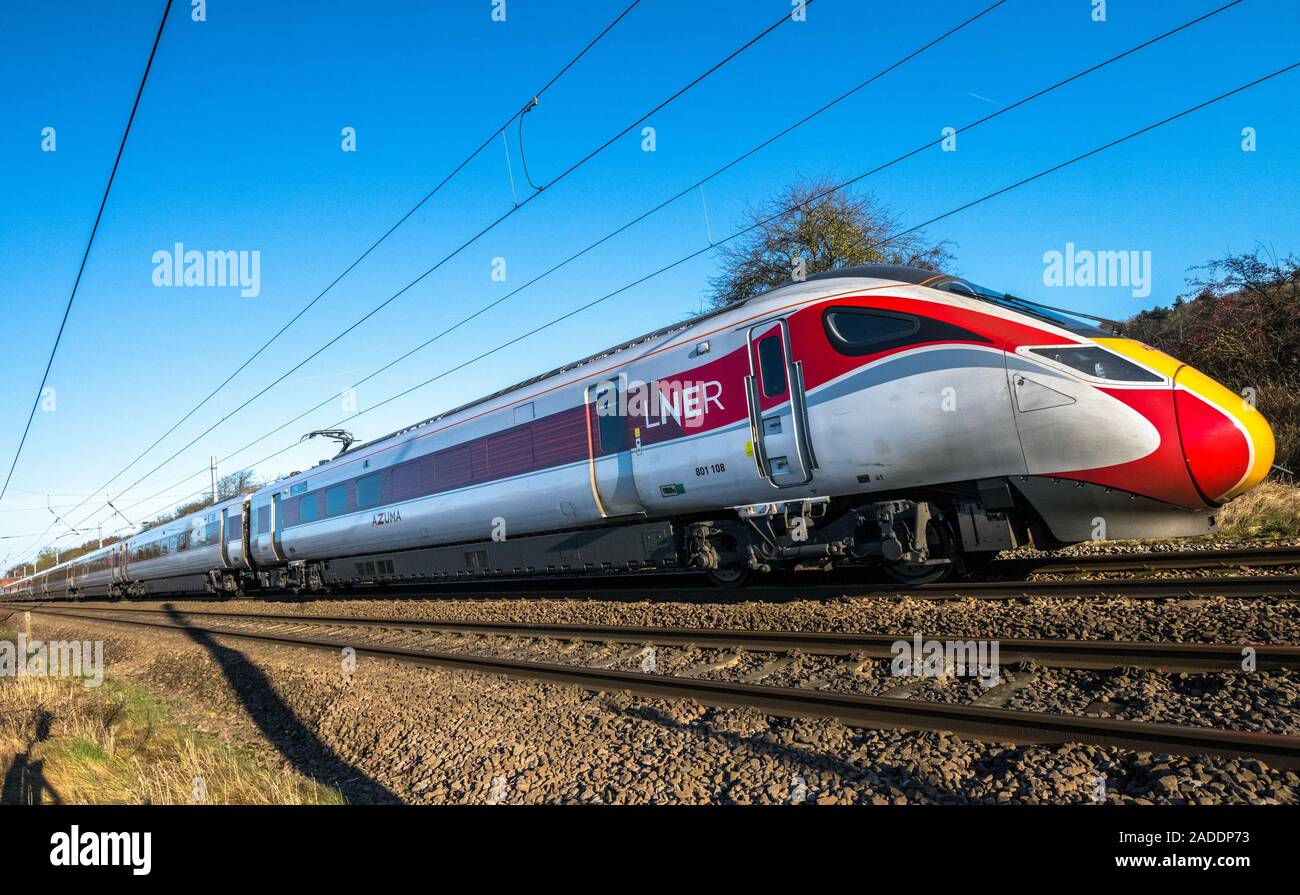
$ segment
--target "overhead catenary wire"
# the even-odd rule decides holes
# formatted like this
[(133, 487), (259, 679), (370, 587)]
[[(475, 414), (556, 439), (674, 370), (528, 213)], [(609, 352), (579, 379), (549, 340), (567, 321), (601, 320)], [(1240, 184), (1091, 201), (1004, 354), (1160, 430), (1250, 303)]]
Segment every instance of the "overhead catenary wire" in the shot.
[(527, 115), (537, 104), (535, 100), (534, 102), (524, 109), (519, 117), (517, 129), (518, 144), (522, 171), (527, 182), (536, 192), (540, 192), (544, 187), (538, 187), (533, 181), (529, 172), (527, 164), (524, 142), (524, 122)]
[(642, 1), (634, 0), (627, 7), (573, 57), (535, 93), (524, 108), (516, 111), (405, 213), (322, 290), (299, 310), (230, 374), (166, 431), (91, 495), (106, 493), (109, 486), (129, 470), (209, 402), (334, 288), (465, 168), (492, 142), (499, 136), (505, 136), (510, 124), (525, 111), (533, 105)]
[[(339, 421), (338, 425), (348, 422), (523, 341), (693, 259), (797, 209), (858, 182), (868, 174), (863, 174), (840, 183), (729, 235), (714, 245), (706, 246), (593, 300), (442, 372), (379, 403)], [(927, 221), (889, 235), (871, 244), (868, 248), (879, 248), (933, 223), (962, 212), (1069, 167), (1261, 84), (1300, 68), (1300, 62), (1296, 62), (1094, 148), (934, 217)], [(295, 447), (294, 442), (256, 461), (254, 466), (270, 461)]]
[[(383, 365), (347, 388), (354, 389), (402, 362), (490, 310), (553, 274), (680, 199), (697, 188), (701, 190), (706, 183), (859, 92), (864, 88), (918, 55), (957, 33), (1005, 3), (1006, 0), (997, 1), (844, 92), (734, 159), (704, 177), (519, 286), (441, 331), (425, 341)], [(319, 403), (280, 425), (224, 458), (222, 462), (262, 441), (330, 403), (335, 396), (331, 395)]]
[(532, 194), (488, 224), (401, 289), (367, 312), (250, 397), (225, 414), (215, 422), (125, 488), (123, 492), (134, 488), (235, 415), (293, 374), (426, 278), (475, 242), (550, 188), (574, 173), (641, 123), (679, 98), (766, 37), (791, 18), (787, 13), (767, 27), (631, 123), (563, 170)]
[[(348, 389), (355, 389), (507, 300), (554, 273), (708, 182), (765, 147), (850, 97), (880, 77), (1001, 5), (1000, 1), (990, 6), (862, 82), (701, 179), (504, 295), (442, 330), (427, 340), (390, 361), (351, 385)], [(1175, 27), (1054, 83), (957, 129), (953, 133), (964, 133), (1172, 36), (1238, 4), (1241, 0), (1234, 1)], [(336, 397), (332, 395), (221, 459), (223, 462), (277, 433), (330, 403)], [(939, 136), (867, 172), (863, 178), (887, 169), (941, 142), (944, 138)], [(710, 236), (711, 245), (718, 245)]]
[[(354, 389), (406, 359), (449, 333), (579, 258), (684, 196), (738, 164), (769, 145), (851, 97), (873, 83), (939, 43), (966, 28), (1004, 4), (1007, 0), (996, 1), (872, 75), (720, 168), (595, 242), (495, 301), (364, 377), (348, 388)], [(241, 452), (328, 404), (335, 396), (331, 395), (323, 401), (244, 446), (222, 460)], [(138, 506), (153, 498), (145, 498), (130, 506)], [(639, 122), (635, 122), (623, 131), (630, 131)], [(402, 292), (415, 284), (409, 283)]]
[(37, 409), (40, 405), (46, 384), (77, 295), (88, 261), (126, 145), (160, 42), (173, 0), (167, 0), (131, 109), (86, 245), (72, 288), (70, 293), (33, 402), (4, 482), (0, 487), (0, 501), (4, 498), (26, 443)]
[[(1228, 93), (1200, 105), (1163, 121), (1150, 126), (1142, 131), (1130, 135), (1105, 146), (1097, 149), (1089, 153), (1071, 160), (1046, 172), (1041, 172), (1033, 177), (1005, 188), (995, 193), (973, 202), (933, 219), (926, 223), (931, 223), (934, 221), (958, 212), (959, 210), (963, 210), (981, 202), (986, 201), (994, 196), (1006, 191), (1017, 187), (1047, 174), (1062, 167), (1075, 163), (1088, 155), (1094, 154), (1128, 139), (1131, 139), (1139, 134), (1151, 129), (1162, 125), (1181, 117), (1207, 105), (1217, 102), (1235, 93), (1253, 86), (1272, 77), (1282, 74), (1294, 67), (1292, 66), (1260, 79)], [(1046, 93), (1095, 70), (1114, 61), (1130, 54), (1170, 35), (1176, 33), (1193, 24), (1218, 13), (1232, 6), (1238, 5), (1235, 3), (1230, 3), (1202, 16), (1148, 41), (1120, 54), (1068, 78), (1058, 82), (1053, 86), (1040, 91), (1025, 98), (1016, 103), (975, 122), (958, 130), (967, 130), (984, 122), (993, 118), (1002, 113), (1025, 103)], [(467, 365), (490, 355), (516, 342), (520, 339), (527, 337), (567, 318), (586, 309), (591, 306), (612, 297), (621, 292), (638, 285), (648, 279), (689, 260), (709, 250), (710, 247), (706, 247), (694, 253), (689, 256), (663, 268), (624, 287), (599, 299), (592, 303), (584, 306), (551, 322), (536, 330), (531, 331), (507, 343), (481, 355), (457, 367), (429, 380), (388, 399), (384, 403), (388, 403), (388, 401), (394, 400), (408, 394), (416, 388), (422, 387), (439, 378)], [(893, 161), (878, 167), (858, 177), (832, 188), (832, 191), (844, 188), (850, 184), (858, 181), (876, 171), (881, 170), (886, 167), (914, 154), (921, 149), (927, 148), (929, 146), (934, 144), (928, 143), (919, 149), (900, 157)], [(272, 454), (262, 460), (256, 461), (256, 465), (268, 461), (290, 449), (292, 445)], [(922, 224), (901, 233), (892, 235), (882, 242), (886, 242), (891, 239), (895, 239), (899, 238), (907, 232), (911, 232), (921, 227), (926, 226), (926, 224)], [(376, 405), (347, 418), (349, 420), (375, 409), (380, 405)], [(747, 231), (740, 231), (719, 242), (725, 242), (738, 236)], [(154, 495), (141, 501), (136, 504), (142, 503), (152, 499), (159, 495)], [(814, 201), (818, 197), (814, 197), (808, 201)], [(251, 445), (241, 448), (240, 451), (245, 449)], [(227, 459), (234, 455), (232, 454), (227, 456)], [(687, 191), (694, 188), (690, 187)], [(194, 492), (197, 494), (200, 492)]]
[[(223, 381), (180, 419), (105, 483), (71, 509), (70, 513), (81, 508), (90, 499), (101, 493), (107, 494), (107, 488), (130, 469), (206, 404), (331, 290), (474, 159), (492, 141), (498, 136), (504, 137), (510, 124), (523, 110), (515, 112), (505, 121), (468, 156), (371, 245), (322, 291), (302, 308), (268, 340)], [(625, 9), (572, 58), (535, 93), (526, 108), (537, 103), (539, 97), (557, 82), (639, 4), (641, 0), (634, 0)], [(37, 538), (37, 542), (50, 531), (52, 524)], [(125, 492), (119, 492), (118, 499)]]
[[(349, 416), (334, 425), (340, 425), (422, 388), (471, 364), (475, 363), (581, 313), (670, 270), (797, 209), (853, 185), (867, 175), (861, 175), (822, 191), (795, 205), (729, 235), (715, 244), (706, 246), (618, 289), (551, 320), (456, 366), (409, 388), (377, 404)], [(1027, 177), (870, 244), (868, 250), (882, 247), (909, 234), (1071, 166), (1077, 163), (1251, 88), (1300, 67), (1299, 61), (1210, 99)]]
[[(381, 367), (350, 387), (355, 388), (564, 266), (732, 167), (791, 131), (844, 100), (885, 74), (1002, 4), (995, 3), (877, 73), (720, 168), (592, 244), (481, 309), (467, 316), (420, 345)], [(1159, 42), (1239, 4), (1242, 0), (1234, 0), (1069, 76), (957, 129), (955, 133), (968, 131)], [(223, 463), (332, 401), (331, 397), (222, 458)], [(884, 170), (941, 142), (941, 136), (880, 165), (861, 175), (854, 182)], [(338, 423), (346, 422), (441, 378), (441, 374)], [(253, 464), (258, 465), (288, 451), (287, 447)], [(137, 506), (152, 500), (152, 495), (131, 505)], [(706, 248), (679, 263), (684, 263), (702, 253)], [(207, 468), (188, 477), (193, 480)], [(734, 234), (721, 242), (736, 238)]]

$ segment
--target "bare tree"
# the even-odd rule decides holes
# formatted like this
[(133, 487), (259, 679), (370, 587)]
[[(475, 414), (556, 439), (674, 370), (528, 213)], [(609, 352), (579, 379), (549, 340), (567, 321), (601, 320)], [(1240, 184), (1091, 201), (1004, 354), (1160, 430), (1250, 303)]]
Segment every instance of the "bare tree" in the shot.
[(264, 484), (253, 474), (252, 470), (244, 469), (225, 476), (218, 480), (217, 487), (219, 500), (223, 500), (241, 495), (253, 493)]
[(217, 502), (245, 494), (253, 493), (265, 484), (250, 470), (246, 469), (234, 472), (219, 479), (217, 483), (217, 500), (214, 501), (210, 492), (195, 500), (178, 506), (171, 512), (162, 514), (150, 521), (143, 524), (142, 531), (151, 529), (207, 508)]
[(834, 183), (826, 178), (811, 180), (803, 177), (766, 202), (747, 211), (745, 222), (755, 228), (720, 250), (721, 273), (711, 280), (713, 305), (720, 306), (743, 300), (792, 280), (801, 273), (807, 275), (854, 265), (876, 263), (914, 266), (937, 271), (952, 260), (948, 242), (931, 243), (921, 230), (894, 237), (902, 229), (891, 212), (870, 195), (834, 190)]

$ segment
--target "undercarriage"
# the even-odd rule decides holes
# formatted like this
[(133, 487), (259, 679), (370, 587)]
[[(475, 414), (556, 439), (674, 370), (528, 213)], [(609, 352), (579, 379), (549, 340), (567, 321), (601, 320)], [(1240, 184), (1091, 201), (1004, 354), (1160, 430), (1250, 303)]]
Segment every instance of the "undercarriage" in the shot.
[(878, 565), (899, 582), (919, 584), (959, 575), (978, 567), (984, 559), (1027, 542), (1030, 534), (1005, 483), (1000, 490), (994, 483), (978, 483), (966, 493), (957, 490), (910, 498), (866, 502), (820, 497), (778, 501), (735, 507), (736, 518), (690, 522), (685, 532), (689, 566), (706, 572), (721, 586), (739, 586), (753, 574), (798, 568), (828, 569), (845, 565)]

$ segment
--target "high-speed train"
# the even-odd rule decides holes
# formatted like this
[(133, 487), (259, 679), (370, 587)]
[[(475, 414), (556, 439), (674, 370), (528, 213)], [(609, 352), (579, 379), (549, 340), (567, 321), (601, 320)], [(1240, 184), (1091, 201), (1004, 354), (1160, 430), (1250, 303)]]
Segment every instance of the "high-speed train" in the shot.
[(359, 586), (478, 578), (696, 569), (727, 586), (776, 569), (874, 564), (904, 582), (918, 583), (967, 572), (998, 551), (1029, 543), (1047, 547), (1088, 540), (1201, 535), (1214, 530), (1216, 509), (1264, 479), (1274, 458), (1273, 432), (1251, 403), (1175, 358), (1052, 310), (954, 277), (911, 268), (868, 265), (817, 275), (627, 342), (340, 454), (310, 469), (11, 584), (9, 595), (132, 596), (190, 593), (321, 592)]

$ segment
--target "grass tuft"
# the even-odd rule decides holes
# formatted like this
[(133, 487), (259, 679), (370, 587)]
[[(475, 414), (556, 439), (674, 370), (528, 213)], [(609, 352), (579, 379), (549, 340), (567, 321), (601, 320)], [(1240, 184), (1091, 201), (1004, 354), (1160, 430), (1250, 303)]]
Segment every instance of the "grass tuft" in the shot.
[(1265, 481), (1250, 491), (1230, 501), (1219, 514), (1218, 535), (1245, 539), (1264, 538), (1289, 538), (1300, 537), (1300, 487), (1279, 481)]
[(65, 678), (16, 678), (0, 681), (0, 761), (4, 770), (4, 801), (8, 803), (123, 804), (342, 804), (340, 792), (288, 768), (270, 767), (254, 749), (233, 746), (212, 735), (195, 730), (179, 717), (180, 708), (136, 686), (107, 677), (99, 688), (86, 688), (78, 681)]

